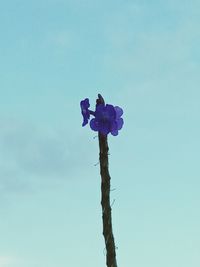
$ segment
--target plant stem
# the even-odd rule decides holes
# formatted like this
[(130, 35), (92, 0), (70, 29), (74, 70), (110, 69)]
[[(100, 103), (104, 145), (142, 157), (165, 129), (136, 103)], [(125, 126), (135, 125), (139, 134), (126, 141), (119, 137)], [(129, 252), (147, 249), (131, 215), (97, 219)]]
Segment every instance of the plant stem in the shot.
[[(103, 231), (103, 235), (105, 240), (106, 250), (106, 261), (107, 267), (117, 267), (116, 255), (114, 238), (112, 228), (112, 217), (111, 213), (110, 196), (110, 182), (111, 178), (109, 174), (108, 153), (109, 149), (107, 140), (107, 136), (103, 136), (100, 132), (98, 136), (99, 138), (99, 148), (100, 152), (99, 155), (100, 163), (101, 185), (101, 201), (102, 209)], [(102, 95), (98, 95), (99, 98), (97, 100), (97, 105), (105, 102), (101, 96)]]

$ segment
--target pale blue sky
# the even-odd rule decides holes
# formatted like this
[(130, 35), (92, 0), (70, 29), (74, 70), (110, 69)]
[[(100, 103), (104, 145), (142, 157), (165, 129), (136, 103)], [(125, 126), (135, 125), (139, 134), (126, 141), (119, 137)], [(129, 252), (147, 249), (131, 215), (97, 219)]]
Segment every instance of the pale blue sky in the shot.
[(115, 200), (113, 207), (113, 225), (117, 248), (118, 266), (155, 267), (192, 267), (200, 266), (200, 211), (200, 177), (199, 160), (200, 142), (199, 105), (200, 97), (199, 82), (200, 58), (199, 54), (200, 40), (200, 2), (196, 0), (186, 1), (180, 0), (152, 1), (42, 0), (13, 0), (0, 3), (0, 30), (1, 34), (0, 49), (0, 139), (0, 267), (100, 267), (105, 266), (104, 243), (102, 233), (99, 166), (94, 166), (98, 161), (98, 141), (95, 133), (87, 127), (81, 128), (82, 120), (78, 103), (86, 97), (90, 98), (91, 106), (94, 107), (97, 94), (101, 93), (108, 103), (121, 106), (124, 110), (124, 127), (118, 137), (109, 136), (110, 156), (110, 172), (112, 179), (112, 189), (111, 200)]

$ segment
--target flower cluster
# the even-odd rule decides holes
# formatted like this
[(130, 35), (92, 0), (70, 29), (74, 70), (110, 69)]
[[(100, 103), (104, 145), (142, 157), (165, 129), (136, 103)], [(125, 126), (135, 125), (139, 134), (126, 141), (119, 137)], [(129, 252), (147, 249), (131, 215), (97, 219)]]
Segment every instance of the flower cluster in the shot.
[(94, 111), (89, 110), (90, 104), (89, 105), (89, 100), (87, 97), (86, 99), (81, 101), (80, 103), (82, 116), (83, 116), (83, 121), (82, 126), (84, 126), (88, 123), (91, 114), (95, 117), (90, 120), (90, 126), (92, 130), (97, 131), (106, 136), (110, 133), (115, 136), (118, 135), (118, 131), (122, 128), (123, 124), (123, 119), (120, 117), (123, 115), (123, 111), (120, 107), (107, 104), (106, 105), (102, 103), (96, 105), (96, 110)]

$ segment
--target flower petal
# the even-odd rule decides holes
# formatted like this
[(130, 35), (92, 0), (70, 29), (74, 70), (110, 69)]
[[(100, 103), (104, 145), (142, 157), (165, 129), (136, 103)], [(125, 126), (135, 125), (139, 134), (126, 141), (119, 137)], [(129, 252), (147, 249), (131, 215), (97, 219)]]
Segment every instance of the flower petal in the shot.
[(89, 100), (90, 99), (86, 98), (80, 102), (81, 109), (84, 108), (84, 109), (88, 109), (90, 107)]
[(82, 128), (83, 127), (88, 123), (88, 121), (85, 117), (82, 124)]
[(108, 115), (110, 120), (115, 120), (116, 116), (116, 112), (114, 106), (112, 105), (107, 104), (106, 106), (106, 110), (107, 114)]
[(89, 99), (87, 98), (85, 99), (80, 102), (81, 112), (83, 117), (83, 121), (82, 126), (85, 126), (87, 124), (90, 117), (90, 111), (88, 109), (90, 105), (89, 103)]
[(107, 135), (110, 131), (108, 125), (104, 125), (106, 124), (100, 126), (103, 126), (101, 127), (100, 127), (99, 132), (103, 134), (103, 135)]
[(118, 130), (120, 130), (123, 126), (124, 122), (122, 118), (120, 118), (117, 120)]
[(111, 133), (113, 136), (117, 136), (118, 134), (118, 130), (114, 130), (116, 131), (111, 131)]
[(121, 108), (117, 106), (114, 107), (114, 108), (116, 112), (116, 117), (119, 118), (123, 115), (123, 111), (122, 108)]
[(99, 131), (99, 127), (98, 122), (96, 119), (97, 118), (93, 118), (90, 122), (90, 126), (92, 130), (97, 131)]

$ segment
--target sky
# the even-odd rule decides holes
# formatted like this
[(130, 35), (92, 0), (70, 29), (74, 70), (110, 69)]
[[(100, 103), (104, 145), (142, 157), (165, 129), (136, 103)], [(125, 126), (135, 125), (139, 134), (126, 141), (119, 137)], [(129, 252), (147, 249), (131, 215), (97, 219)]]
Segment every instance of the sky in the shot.
[(150, 1), (144, 0), (103, 1), (91, 0), (11, 0), (0, 3), (0, 168), (0, 267), (78, 267), (82, 266), (97, 267), (106, 266), (105, 247), (102, 232), (100, 196), (100, 179), (98, 159), (98, 135), (87, 126), (83, 128), (79, 102), (86, 97), (90, 98), (91, 109), (94, 109), (97, 94), (101, 93), (107, 103), (120, 106), (124, 111), (124, 126), (117, 137), (108, 136), (110, 152), (109, 163), (112, 187), (111, 198), (112, 204), (113, 228), (117, 250), (118, 266), (155, 267), (195, 267), (200, 265), (200, 211), (200, 179), (199, 158), (200, 144), (199, 103), (200, 97), (199, 82), (200, 58), (199, 54), (200, 40), (200, 2), (196, 0), (187, 1), (183, 0)]

